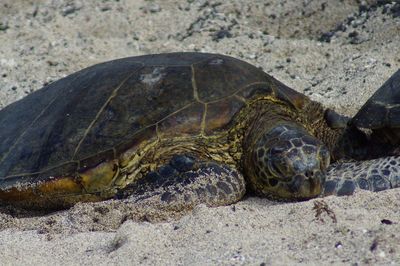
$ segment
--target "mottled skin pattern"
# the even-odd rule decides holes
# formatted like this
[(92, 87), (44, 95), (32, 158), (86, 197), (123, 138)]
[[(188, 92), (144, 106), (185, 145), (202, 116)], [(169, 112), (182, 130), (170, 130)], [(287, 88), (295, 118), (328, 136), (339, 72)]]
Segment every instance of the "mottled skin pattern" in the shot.
[[(173, 53), (126, 58), (96, 65), (73, 74), (49, 85), (0, 111), (0, 200), (25, 207), (47, 209), (67, 207), (79, 201), (95, 201), (116, 197), (151, 205), (174, 205), (177, 209), (188, 208), (200, 203), (216, 206), (232, 203), (241, 199), (246, 191), (250, 190), (259, 195), (281, 200), (304, 200), (323, 194), (349, 195), (357, 188), (376, 190), (398, 186), (398, 176), (387, 177), (385, 161), (368, 155), (369, 147), (382, 145), (373, 137), (377, 130), (370, 136), (342, 122), (341, 117), (323, 108), (320, 104), (289, 88), (254, 66), (233, 58), (221, 55), (194, 53)], [(358, 162), (360, 168), (352, 176), (350, 182), (346, 181), (356, 165), (341, 163), (341, 159), (374, 159), (374, 161)], [(366, 178), (368, 185), (361, 185), (363, 170), (368, 167), (376, 168), (378, 172)], [(325, 172), (332, 158), (339, 171)], [(392, 183), (384, 186), (377, 176)]]
[(329, 168), (327, 174), (328, 178), (326, 181), (323, 195), (351, 195), (358, 189), (376, 191), (380, 191), (400, 187), (400, 170), (399, 157), (395, 156), (390, 156), (384, 158), (372, 160), (349, 162), (340, 162), (336, 163)]

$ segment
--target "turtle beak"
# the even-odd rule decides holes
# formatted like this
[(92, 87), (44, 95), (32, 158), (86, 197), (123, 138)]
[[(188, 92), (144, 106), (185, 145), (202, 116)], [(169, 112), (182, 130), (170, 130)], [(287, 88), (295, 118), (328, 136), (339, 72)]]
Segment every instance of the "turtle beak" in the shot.
[(297, 199), (308, 199), (316, 197), (321, 194), (322, 190), (322, 182), (324, 178), (324, 174), (319, 170), (311, 172), (306, 172), (295, 176), (293, 182), (289, 185), (289, 189)]

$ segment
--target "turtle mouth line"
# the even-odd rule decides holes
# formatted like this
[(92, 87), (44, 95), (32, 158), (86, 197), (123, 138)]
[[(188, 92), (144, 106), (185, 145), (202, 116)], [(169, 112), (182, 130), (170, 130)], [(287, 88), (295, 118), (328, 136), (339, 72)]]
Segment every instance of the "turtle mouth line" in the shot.
[(321, 183), (321, 175), (317, 171), (313, 176), (309, 176), (303, 173), (304, 174), (299, 174), (295, 176), (292, 183), (288, 185), (289, 189), (299, 198), (311, 198), (317, 196), (321, 193), (322, 188)]
[(322, 190), (321, 182), (318, 178), (306, 179), (302, 178), (296, 185), (295, 181), (289, 182), (283, 182), (279, 181), (274, 177), (267, 180), (267, 187), (263, 187), (260, 191), (261, 195), (265, 196), (270, 197), (276, 200), (287, 201), (291, 202), (294, 201), (302, 201), (311, 199), (317, 197), (321, 194)]
[(285, 194), (289, 193), (293, 198), (300, 199), (309, 199), (317, 196), (321, 193), (322, 187), (322, 175), (323, 171), (321, 169), (312, 171), (306, 171), (298, 173), (294, 173), (286, 175), (275, 165), (270, 161), (268, 161), (267, 173), (269, 177), (268, 180), (268, 184), (274, 187), (278, 185), (281, 189), (286, 190)]

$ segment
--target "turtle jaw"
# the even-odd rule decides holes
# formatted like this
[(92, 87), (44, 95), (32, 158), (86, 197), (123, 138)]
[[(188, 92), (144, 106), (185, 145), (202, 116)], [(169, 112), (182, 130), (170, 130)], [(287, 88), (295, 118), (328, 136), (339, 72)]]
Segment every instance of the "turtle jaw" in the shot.
[(323, 185), (325, 178), (325, 174), (320, 171), (314, 172), (312, 177), (307, 177), (304, 175), (298, 175), (294, 176), (293, 181), (288, 183), (283, 183), (282, 186), (284, 190), (289, 191), (291, 198), (298, 200), (304, 200), (312, 198), (319, 196), (322, 192)]
[(300, 173), (290, 177), (286, 175), (276, 176), (275, 173), (270, 172), (270, 176), (266, 179), (260, 180), (261, 181), (256, 189), (257, 194), (271, 198), (275, 200), (290, 201), (299, 201), (306, 200), (317, 197), (322, 193), (323, 185), (325, 182), (325, 171), (317, 170), (313, 171), (311, 175), (308, 172), (304, 173)]

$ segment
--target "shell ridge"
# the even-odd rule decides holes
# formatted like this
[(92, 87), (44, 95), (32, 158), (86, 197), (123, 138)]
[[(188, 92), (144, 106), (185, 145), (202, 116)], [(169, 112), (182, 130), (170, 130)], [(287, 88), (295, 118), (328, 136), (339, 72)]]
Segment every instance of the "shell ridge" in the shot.
[[(159, 123), (163, 122), (165, 120), (171, 116), (175, 115), (175, 114), (180, 112), (191, 106), (195, 102), (191, 102), (178, 110), (164, 117), (157, 122), (144, 127), (135, 132), (132, 136), (132, 138), (135, 138), (135, 136), (141, 133), (145, 130), (147, 129), (155, 126), (156, 128), (157, 139), (159, 136), (158, 127)], [(117, 146), (125, 144), (127, 142), (118, 142), (120, 143), (116, 144)], [(88, 156), (83, 159), (91, 158), (90, 157), (92, 156)], [(116, 155), (115, 160), (117, 157)], [(113, 149), (114, 151), (114, 148)]]
[(195, 70), (194, 65), (191, 65), (191, 81), (193, 92), (193, 96), (195, 100), (199, 102), (204, 104), (204, 102), (199, 98), (197, 85), (195, 75)]
[(205, 103), (208, 104), (212, 104), (220, 101), (224, 99), (228, 99), (229, 98), (234, 97), (245, 103), (246, 103), (246, 99), (245, 99), (238, 95), (237, 94), (241, 91), (249, 87), (256, 85), (270, 85), (266, 82), (253, 82), (251, 83), (246, 85), (240, 88), (233, 93), (225, 97), (215, 100), (207, 102)]
[(95, 123), (108, 105), (117, 94), (118, 90), (126, 83), (126, 81), (134, 75), (136, 71), (127, 76), (117, 87), (113, 89), (110, 95), (100, 109), (96, 114), (96, 115), (85, 131), (83, 136), (80, 140), (74, 151), (72, 158), (73, 159), (74, 159), (80, 148), (80, 147), (93, 127)]

